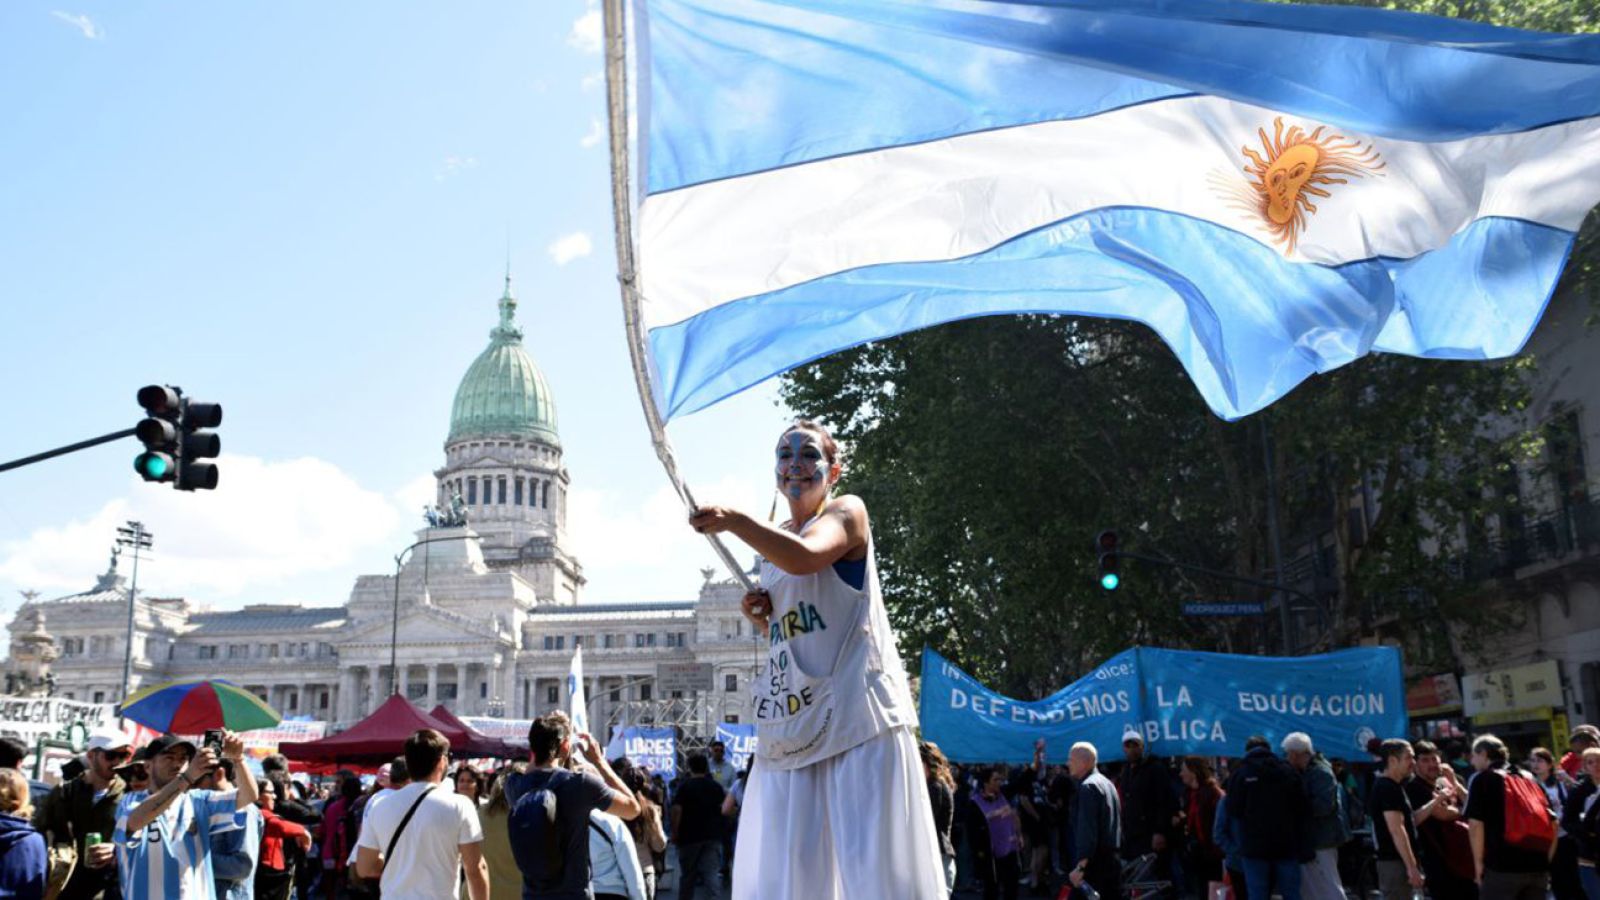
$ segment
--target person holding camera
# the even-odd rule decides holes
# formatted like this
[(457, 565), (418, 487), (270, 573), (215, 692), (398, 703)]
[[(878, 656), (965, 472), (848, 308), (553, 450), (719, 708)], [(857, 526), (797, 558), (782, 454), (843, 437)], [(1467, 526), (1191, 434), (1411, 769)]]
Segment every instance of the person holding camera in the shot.
[[(507, 833), (524, 882), (524, 897), (540, 900), (592, 900), (589, 847), (590, 811), (599, 810), (628, 821), (640, 814), (640, 806), (634, 795), (609, 766), (594, 739), (589, 734), (572, 734), (571, 720), (564, 713), (554, 712), (534, 720), (529, 729), (531, 765), (525, 773), (507, 775), (504, 792), (511, 809)], [(575, 749), (598, 775), (570, 770)]]
[[(244, 744), (239, 735), (223, 730), (201, 748), (175, 735), (164, 735), (145, 746), (139, 755), (149, 766), (151, 790), (125, 793), (118, 807), (114, 837), (124, 900), (216, 900), (211, 851), (211, 833), (238, 827), (238, 813), (256, 804), (258, 787), (248, 767), (243, 764)], [(195, 787), (224, 758), (233, 762), (238, 780), (236, 789), (216, 792)]]

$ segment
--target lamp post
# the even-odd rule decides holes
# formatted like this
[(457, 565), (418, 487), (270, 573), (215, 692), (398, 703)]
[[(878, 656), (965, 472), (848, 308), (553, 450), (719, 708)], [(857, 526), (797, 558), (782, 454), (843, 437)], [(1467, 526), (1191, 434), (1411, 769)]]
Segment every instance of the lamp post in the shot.
[(401, 572), (406, 555), (418, 547), (432, 543), (466, 539), (476, 536), (469, 533), (439, 537), (430, 537), (414, 542), (395, 556), (396, 570), (394, 580), (391, 638), (390, 681), (390, 695), (396, 694), (398, 685), (397, 650), (399, 602), (399, 585)]
[(141, 557), (141, 550), (149, 550), (152, 546), (153, 535), (146, 531), (142, 523), (137, 521), (129, 521), (125, 526), (117, 529), (118, 533), (116, 544), (129, 549), (133, 558), (133, 566), (128, 599), (125, 656), (122, 675), (123, 703), (131, 692), (131, 671), (135, 622), (135, 608), (137, 585), (138, 564)]

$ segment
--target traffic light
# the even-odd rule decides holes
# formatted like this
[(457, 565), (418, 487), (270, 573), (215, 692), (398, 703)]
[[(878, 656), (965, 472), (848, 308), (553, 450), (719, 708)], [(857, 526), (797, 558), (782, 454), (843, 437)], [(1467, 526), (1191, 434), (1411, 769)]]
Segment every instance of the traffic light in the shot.
[(181, 405), (181, 394), (171, 386), (151, 385), (138, 390), (137, 402), (145, 410), (146, 416), (135, 428), (135, 434), (146, 449), (135, 458), (134, 467), (145, 481), (163, 482), (174, 481), (177, 477), (178, 437), (178, 421)]
[(1095, 550), (1097, 554), (1100, 584), (1106, 591), (1116, 591), (1120, 585), (1120, 559), (1118, 553), (1118, 534), (1112, 530), (1104, 530), (1095, 538)]
[(180, 388), (162, 385), (151, 385), (138, 390), (137, 399), (147, 416), (135, 427), (135, 435), (146, 447), (134, 460), (135, 469), (145, 481), (174, 482), (177, 489), (186, 491), (215, 489), (218, 482), (218, 466), (206, 460), (219, 456), (220, 438), (213, 429), (223, 421), (221, 404), (197, 402), (184, 397)]
[(221, 404), (200, 402), (184, 399), (179, 424), (181, 440), (177, 489), (186, 491), (215, 489), (218, 482), (218, 470), (216, 464), (204, 460), (218, 457), (221, 448), (220, 438), (216, 432), (209, 430), (220, 425), (222, 420)]

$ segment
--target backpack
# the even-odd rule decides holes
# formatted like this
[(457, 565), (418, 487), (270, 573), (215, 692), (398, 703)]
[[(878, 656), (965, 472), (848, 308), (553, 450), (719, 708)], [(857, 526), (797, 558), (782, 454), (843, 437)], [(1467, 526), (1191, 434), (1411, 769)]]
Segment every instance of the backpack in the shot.
[(1556, 837), (1545, 790), (1534, 779), (1524, 776), (1512, 768), (1503, 773), (1505, 804), (1505, 839), (1507, 844), (1517, 848), (1530, 851), (1547, 852)]
[[(564, 874), (565, 855), (557, 814), (557, 797), (552, 789), (558, 773), (553, 772), (536, 788), (522, 793), (511, 802), (507, 823), (509, 841), (515, 862), (529, 884), (559, 882)], [(513, 783), (507, 782), (508, 793), (513, 789)], [(536, 772), (523, 777), (529, 779), (536, 777)], [(516, 785), (516, 789), (521, 790), (523, 785)]]

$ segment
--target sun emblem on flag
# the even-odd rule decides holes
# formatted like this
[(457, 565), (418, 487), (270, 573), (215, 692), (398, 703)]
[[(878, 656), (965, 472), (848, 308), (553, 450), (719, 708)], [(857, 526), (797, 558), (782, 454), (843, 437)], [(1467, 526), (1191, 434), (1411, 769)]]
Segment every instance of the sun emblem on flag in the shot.
[(1330, 186), (1348, 184), (1350, 179), (1380, 172), (1386, 165), (1372, 145), (1327, 132), (1327, 126), (1319, 126), (1308, 134), (1298, 125), (1285, 131), (1283, 117), (1276, 117), (1270, 138), (1264, 127), (1257, 130), (1262, 144), (1260, 153), (1248, 146), (1240, 148), (1249, 163), (1242, 168), (1246, 181), (1214, 172), (1212, 179), (1214, 187), (1234, 207), (1254, 217), (1288, 253), (1293, 253), (1310, 216), (1319, 210), (1312, 198), (1331, 198)]

